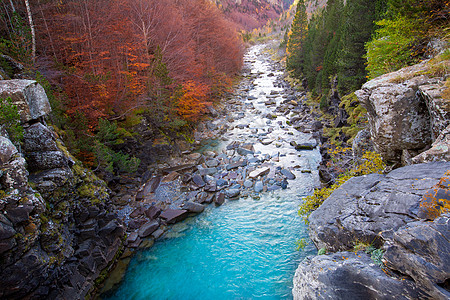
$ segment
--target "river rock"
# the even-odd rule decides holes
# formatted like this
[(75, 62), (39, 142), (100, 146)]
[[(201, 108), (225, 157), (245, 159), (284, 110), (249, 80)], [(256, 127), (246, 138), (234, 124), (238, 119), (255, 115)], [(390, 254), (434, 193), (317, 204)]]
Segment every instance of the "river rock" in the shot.
[(158, 229), (159, 225), (160, 224), (156, 221), (150, 221), (141, 226), (141, 227), (138, 232), (139, 237), (143, 238), (148, 236), (152, 234), (154, 231)]
[(280, 171), (282, 175), (286, 177), (288, 180), (292, 180), (296, 178), (296, 177), (290, 170), (286, 169), (281, 169), (281, 171)]
[(161, 213), (161, 209), (155, 206), (152, 206), (145, 210), (144, 214), (150, 219), (153, 220), (157, 218)]
[(183, 209), (168, 209), (166, 210), (160, 214), (160, 218), (161, 218), (165, 220), (167, 224), (173, 224), (181, 221), (187, 218), (188, 216), (188, 211)]
[(397, 229), (407, 223), (417, 220), (418, 206), (424, 194), (439, 182), (440, 178), (450, 169), (450, 162), (436, 162), (434, 163), (413, 165), (393, 170), (386, 175), (374, 174), (351, 178), (327, 198), (319, 208), (310, 215), (309, 220), (310, 236), (318, 248), (325, 248), (332, 251), (338, 251), (352, 249), (355, 241), (365, 242), (377, 246), (382, 245), (382, 238), (380, 232)]
[(15, 79), (13, 80), (4, 80), (0, 81), (0, 98), (6, 99), (6, 98), (10, 97), (12, 101), (12, 104), (16, 106), (20, 115), (21, 122), (24, 123), (37, 119), (46, 115), (51, 112), (51, 107), (44, 89), (40, 84), (33, 80), (23, 80)]
[(187, 210), (187, 211), (195, 213), (199, 213), (203, 212), (205, 208), (202, 204), (193, 202), (192, 201), (188, 201), (183, 205), (183, 209)]
[(292, 146), (297, 150), (312, 150), (317, 146), (317, 142), (314, 140), (310, 140), (312, 141), (309, 141), (298, 143), (294, 141), (291, 141), (290, 144)]
[(249, 178), (255, 179), (256, 178), (260, 176), (262, 176), (268, 174), (270, 172), (270, 168), (268, 167), (261, 167), (249, 173)]
[(217, 193), (214, 199), (214, 202), (216, 206), (220, 206), (224, 203), (225, 199), (225, 194), (221, 192)]
[(294, 300), (309, 299), (393, 299), (418, 299), (426, 295), (420, 293), (415, 287), (412, 281), (408, 279), (397, 279), (387, 276), (379, 266), (375, 265), (368, 255), (361, 251), (357, 253), (351, 252), (340, 252), (328, 255), (310, 256), (304, 259), (295, 272), (294, 281), (294, 286), (292, 292)]
[(257, 194), (258, 193), (262, 192), (264, 188), (264, 185), (262, 181), (258, 181), (255, 183), (254, 190)]
[(207, 160), (205, 163), (208, 167), (212, 168), (213, 167), (217, 167), (220, 163), (218, 159), (210, 159), (211, 160)]
[(245, 180), (243, 184), (245, 188), (251, 188), (253, 186), (253, 182), (250, 180)]
[(203, 179), (201, 175), (197, 174), (194, 174), (193, 178), (192, 179), (193, 183), (197, 186), (200, 187), (204, 187), (206, 184)]
[(225, 194), (227, 198), (233, 198), (238, 197), (240, 193), (240, 189), (236, 188), (230, 188), (225, 191)]

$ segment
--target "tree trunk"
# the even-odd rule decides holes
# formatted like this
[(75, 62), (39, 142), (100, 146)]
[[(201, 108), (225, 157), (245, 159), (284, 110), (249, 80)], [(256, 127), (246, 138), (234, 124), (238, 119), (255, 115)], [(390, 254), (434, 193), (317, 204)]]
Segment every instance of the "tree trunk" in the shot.
[(24, 0), (26, 6), (28, 19), (29, 21), (31, 31), (32, 41), (32, 60), (33, 64), (35, 64), (36, 56), (36, 43), (35, 30), (32, 17), (30, 6), (28, 0)]

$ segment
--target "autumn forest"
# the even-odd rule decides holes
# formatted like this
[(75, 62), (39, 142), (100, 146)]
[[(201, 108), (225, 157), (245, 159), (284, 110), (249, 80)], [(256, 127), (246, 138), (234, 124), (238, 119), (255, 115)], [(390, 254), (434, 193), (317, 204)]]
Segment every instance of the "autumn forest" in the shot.
[[(84, 146), (93, 142), (86, 141), (86, 129), (92, 137), (99, 128), (98, 120), (110, 120), (103, 126), (110, 126), (117, 121), (125, 121), (132, 125), (144, 117), (151, 126), (166, 135), (177, 135), (189, 129), (207, 110), (212, 101), (216, 101), (230, 86), (242, 63), (243, 48), (235, 25), (226, 20), (215, 5), (205, 0), (105, 0), (91, 1), (85, 0), (49, 1), (43, 0), (29, 1), (31, 19), (27, 18), (27, 12), (24, 1), (2, 1), (1, 27), (2, 35), (1, 52), (29, 65), (30, 78), (36, 77), (46, 89), (52, 104), (57, 123), (67, 136), (67, 142), (79, 157), (87, 163), (93, 164), (98, 149)], [(34, 58), (34, 40), (36, 44), (36, 62)], [(30, 19), (35, 30), (30, 31)]]

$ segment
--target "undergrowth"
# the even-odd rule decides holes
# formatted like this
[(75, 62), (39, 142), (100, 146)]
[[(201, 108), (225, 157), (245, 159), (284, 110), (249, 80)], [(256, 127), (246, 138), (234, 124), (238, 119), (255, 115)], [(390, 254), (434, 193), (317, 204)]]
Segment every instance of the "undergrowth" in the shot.
[[(368, 151), (363, 155), (361, 160), (352, 162), (354, 163), (352, 168), (339, 176), (334, 184), (329, 187), (320, 189), (316, 189), (312, 195), (303, 198), (303, 202), (299, 207), (298, 213), (307, 224), (309, 215), (321, 205), (325, 199), (326, 199), (338, 188), (348, 180), (353, 177), (375, 173), (381, 173), (386, 167), (385, 163), (383, 162), (380, 154)], [(332, 158), (331, 162), (334, 160), (339, 163), (335, 158), (343, 151), (348, 151), (349, 148), (344, 148), (338, 147), (335, 151), (331, 151), (330, 155)]]

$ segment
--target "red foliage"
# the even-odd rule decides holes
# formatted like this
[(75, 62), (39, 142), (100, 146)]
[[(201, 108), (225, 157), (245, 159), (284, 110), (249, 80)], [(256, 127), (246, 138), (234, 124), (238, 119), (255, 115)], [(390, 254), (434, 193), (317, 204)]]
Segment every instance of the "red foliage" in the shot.
[(65, 70), (64, 74), (54, 82), (60, 85), (70, 100), (66, 105), (69, 114), (82, 111), (93, 123), (99, 118), (114, 114), (119, 114), (139, 104), (139, 99), (144, 97), (156, 82), (157, 73), (154, 56), (160, 48), (162, 55), (162, 60), (175, 83), (182, 84), (185, 95), (180, 100), (183, 106), (178, 112), (190, 120), (197, 119), (208, 101), (207, 97), (222, 90), (241, 67), (243, 50), (234, 28), (208, 0), (74, 0), (58, 1), (54, 0), (39, 4), (35, 10), (42, 13), (35, 19), (38, 27), (40, 57), (52, 57), (59, 67)]

